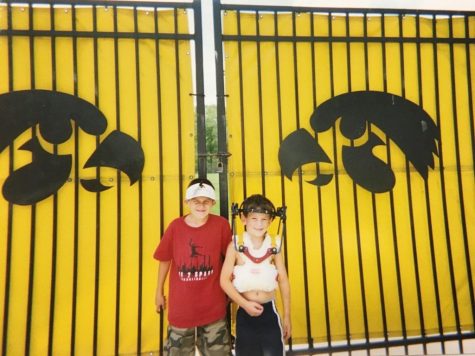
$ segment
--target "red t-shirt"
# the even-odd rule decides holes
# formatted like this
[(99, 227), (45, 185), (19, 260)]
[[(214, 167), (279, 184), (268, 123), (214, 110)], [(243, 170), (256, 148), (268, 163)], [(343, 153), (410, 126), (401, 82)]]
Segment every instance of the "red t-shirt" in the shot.
[(177, 218), (169, 224), (154, 254), (154, 258), (163, 261), (171, 261), (169, 280), (168, 319), (170, 324), (177, 327), (187, 328), (205, 325), (216, 321), (225, 317), (226, 313), (227, 298), (220, 286), (220, 273), (224, 257), (232, 235), (228, 221), (222, 217), (210, 214), (206, 223), (199, 227), (191, 227), (185, 223), (184, 217)]

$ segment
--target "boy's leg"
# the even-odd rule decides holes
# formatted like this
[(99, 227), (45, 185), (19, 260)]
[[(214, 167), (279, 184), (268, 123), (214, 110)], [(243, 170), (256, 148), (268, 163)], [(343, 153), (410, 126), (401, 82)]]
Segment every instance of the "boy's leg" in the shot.
[(216, 322), (203, 326), (197, 328), (197, 345), (198, 349), (202, 355), (211, 356), (227, 356), (231, 355), (231, 347), (230, 336), (228, 328), (226, 319), (223, 319)]
[(273, 301), (268, 303), (264, 304), (264, 311), (261, 315), (260, 333), (259, 334), (261, 339), (262, 351), (264, 355), (280, 356), (285, 355), (285, 347), (282, 335), (282, 329), (279, 315), (275, 306), (275, 302)]
[(166, 343), (163, 349), (164, 355), (169, 356), (173, 356), (177, 355), (182, 356), (195, 356), (195, 328), (179, 328), (172, 326), (168, 326), (167, 339)]
[(238, 308), (236, 316), (236, 328), (235, 351), (236, 356), (259, 356), (263, 355), (261, 348), (259, 333), (259, 325), (260, 317), (254, 317), (247, 314), (245, 310), (241, 308)]

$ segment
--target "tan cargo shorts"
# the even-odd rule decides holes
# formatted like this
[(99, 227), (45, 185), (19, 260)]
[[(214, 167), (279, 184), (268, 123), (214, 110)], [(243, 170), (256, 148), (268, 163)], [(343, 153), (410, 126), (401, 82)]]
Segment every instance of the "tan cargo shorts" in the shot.
[(226, 319), (223, 319), (216, 322), (203, 326), (192, 328), (180, 328), (172, 326), (168, 326), (167, 339), (164, 349), (164, 355), (171, 356), (195, 356), (195, 347), (199, 350), (200, 354), (206, 356), (227, 356), (231, 355), (231, 342)]

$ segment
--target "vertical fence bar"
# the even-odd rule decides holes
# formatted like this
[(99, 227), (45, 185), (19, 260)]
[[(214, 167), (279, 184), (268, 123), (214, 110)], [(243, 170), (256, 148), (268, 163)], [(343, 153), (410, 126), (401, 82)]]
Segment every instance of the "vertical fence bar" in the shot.
[[(246, 157), (246, 153), (245, 146), (246, 148), (245, 129), (244, 99), (243, 76), (243, 68), (242, 61), (243, 63), (242, 54), (242, 42), (240, 39), (238, 42), (238, 62), (239, 68), (240, 98), (240, 103), (241, 125), (241, 141), (242, 151), (241, 155), (242, 159), (243, 196), (243, 197), (247, 197), (247, 176)], [(238, 9), (237, 14), (237, 34), (239, 37), (242, 35), (241, 28), (241, 13)]]
[[(72, 296), (73, 300), (72, 317), (71, 344), (71, 352), (73, 355), (76, 351), (77, 308), (78, 296), (78, 284), (79, 262), (79, 228), (80, 224), (79, 219), (79, 209), (80, 205), (79, 190), (79, 163), (77, 158), (74, 162), (74, 242), (73, 275), (73, 291)], [(74, 81), (73, 86), (74, 95), (78, 97), (78, 84), (77, 80), (78, 76), (78, 63), (77, 42), (77, 38), (75, 35), (72, 39), (73, 74)], [(79, 158), (79, 134), (78, 125), (75, 121), (74, 126), (74, 156)], [(76, 33), (76, 9), (74, 4), (70, 5), (71, 13), (72, 32)]]
[[(381, 256), (381, 244), (378, 228), (377, 205), (375, 193), (371, 192), (371, 204), (373, 220), (373, 227), (375, 243), (378, 275), (378, 285), (381, 309), (383, 326), (383, 337), (386, 344), (385, 349), (386, 353), (389, 353), (389, 349), (387, 345), (388, 339), (387, 314), (386, 311), (386, 302), (384, 288), (384, 283)], [(365, 77), (365, 86), (366, 90), (370, 90), (369, 77), (368, 50), (368, 45), (367, 41), (364, 41), (364, 55)], [(367, 31), (367, 12), (364, 12), (363, 25), (364, 27), (363, 32), (363, 36), (366, 40), (368, 36)], [(369, 124), (368, 131), (371, 135), (371, 127)]]
[[(358, 207), (358, 197), (356, 183), (352, 181), (353, 208), (355, 215), (355, 228), (357, 244), (358, 267), (360, 290), (360, 295), (362, 302), (362, 308), (364, 328), (364, 333), (365, 343), (369, 344), (369, 334), (368, 317), (366, 297), (366, 290), (364, 278), (363, 267), (362, 245), (361, 238), (360, 221)], [(350, 41), (346, 41), (347, 65), (347, 77), (349, 92), (353, 91), (353, 87), (351, 75), (351, 65), (352, 61)], [(350, 26), (350, 14), (345, 11), (345, 24), (346, 36), (348, 39), (351, 35)], [(354, 140), (351, 140), (351, 146), (354, 147)], [(369, 349), (366, 353), (369, 354)]]
[[(261, 185), (262, 193), (265, 197), (266, 194), (265, 175), (266, 174), (265, 167), (265, 147), (264, 138), (263, 115), (262, 94), (263, 96), (262, 87), (262, 80), (261, 57), (261, 41), (259, 40), (256, 42), (257, 52), (257, 73), (258, 95), (258, 112), (259, 122), (260, 144), (259, 142), (260, 150), (261, 174)], [(254, 16), (255, 18), (255, 25), (256, 37), (258, 40), (260, 38), (259, 11), (256, 11)]]
[[(417, 299), (419, 314), (419, 322), (421, 335), (425, 338), (426, 334), (424, 319), (424, 307), (422, 301), (421, 289), (419, 271), (419, 263), (417, 255), (417, 248), (415, 234), (411, 223), (411, 233), (412, 248), (414, 259), (414, 268), (416, 280), (417, 295)], [(420, 31), (420, 17), (418, 13), (416, 17), (416, 40), (417, 62), (417, 74), (418, 76), (417, 81), (419, 86), (418, 90), (419, 96), (419, 104), (423, 106), (422, 84), (421, 45), (419, 39), (421, 38)], [(429, 188), (426, 180), (424, 183), (424, 189), (426, 198), (427, 220), (429, 229), (432, 229), (431, 206), (429, 196)], [(422, 345), (424, 353), (427, 353), (427, 343), (423, 341)], [(411, 208), (411, 213), (412, 211), (412, 203), (409, 201)], [(412, 220), (412, 213), (411, 217)]]
[[(420, 295), (419, 278), (417, 260), (417, 253), (416, 240), (414, 226), (414, 216), (412, 200), (412, 194), (410, 174), (410, 169), (409, 164), (407, 159), (405, 160), (406, 180), (408, 194), (409, 214), (411, 230), (411, 237), (413, 249), (415, 268), (416, 278), (416, 282), (418, 286), (418, 301), (421, 297)], [(399, 51), (400, 53), (402, 93), (402, 97), (406, 97), (405, 76), (404, 53), (404, 47), (403, 43), (400, 43)], [(399, 14), (398, 19), (399, 36), (404, 39), (403, 24), (403, 19)], [(407, 334), (405, 328), (405, 318), (404, 316), (402, 320), (404, 329), (404, 339), (407, 339)], [(423, 349), (426, 350), (426, 343), (423, 344)], [(421, 71), (418, 68), (418, 74), (420, 75)], [(419, 308), (420, 311), (422, 311), (422, 304)], [(421, 313), (419, 318), (423, 318)], [(404, 311), (403, 305), (401, 311)], [(407, 354), (407, 345), (405, 348)], [(421, 323), (423, 323), (423, 319), (421, 319)], [(391, 193), (391, 197), (393, 197), (392, 192)], [(419, 91), (420, 95), (421, 93), (420, 89)], [(426, 331), (420, 331), (424, 333)], [(389, 147), (388, 150), (389, 153)]]
[[(321, 212), (320, 221), (321, 221), (320, 236), (320, 247), (322, 255), (322, 269), (324, 281), (325, 307), (326, 322), (327, 332), (327, 337), (328, 347), (331, 348), (333, 343), (331, 331), (331, 323), (328, 292), (329, 288), (329, 280), (327, 277), (327, 262), (325, 250), (325, 233), (323, 227), (323, 212)], [(333, 51), (332, 49), (333, 43), (331, 40), (332, 36), (331, 23), (331, 14), (330, 12), (327, 14), (328, 18), (328, 35), (329, 39), (328, 44), (328, 57), (330, 65), (330, 91), (334, 96), (333, 69)], [(319, 204), (323, 204), (323, 200), (319, 200)], [(335, 145), (335, 140), (333, 140), (333, 141)]]
[[(30, 237), (29, 262), (28, 285), (28, 294), (26, 327), (25, 344), (25, 354), (30, 355), (32, 317), (33, 305), (34, 283), (35, 271), (34, 271), (36, 256), (35, 257), (36, 247), (36, 204), (31, 205)], [(30, 36), (29, 41), (30, 85), (32, 89), (35, 89), (35, 67), (34, 55), (35, 53), (34, 38)], [(34, 30), (33, 12), (33, 7), (30, 3), (24, 6), (26, 6), (28, 13), (28, 27), (30, 30)], [(32, 137), (35, 137), (36, 133), (35, 128), (31, 128)]]
[[(303, 213), (304, 209), (303, 184), (303, 173), (300, 166), (298, 169), (299, 205), (301, 214), (300, 215), (300, 221), (302, 234), (301, 238), (303, 261), (302, 270), (303, 268), (304, 290), (305, 313), (306, 319), (307, 339), (308, 345), (313, 345), (313, 341), (311, 327), (311, 321), (309, 301), (308, 272), (307, 262), (305, 258), (306, 250), (305, 217)], [(300, 119), (299, 91), (298, 78), (298, 60), (296, 34), (296, 25), (295, 12), (292, 12), (292, 58), (293, 64), (294, 86), (295, 109), (296, 123), (297, 128), (301, 128)]]
[[(347, 346), (349, 344), (350, 336), (350, 332), (348, 308), (348, 300), (346, 280), (346, 273), (344, 259), (344, 249), (341, 218), (342, 219), (341, 209), (339, 175), (338, 173), (334, 175), (335, 181), (335, 199), (336, 203), (337, 225), (338, 243), (340, 262), (340, 271), (342, 283), (344, 318), (344, 326)], [(332, 14), (330, 11), (328, 18), (329, 48), (330, 72), (331, 97), (335, 96), (335, 86), (334, 57), (333, 50), (335, 35), (334, 37), (333, 30)], [(333, 149), (333, 157), (335, 173), (339, 171), (338, 152), (337, 154), (338, 149), (336, 131), (337, 130), (334, 126), (332, 129)]]
[(207, 158), (206, 135), (205, 97), (204, 90), (204, 86), (203, 47), (202, 20), (201, 1), (195, 0), (193, 2), (194, 20), (195, 32), (194, 30), (195, 39), (194, 43), (195, 47), (196, 70), (195, 74), (196, 84), (196, 95), (195, 93), (196, 101), (197, 129), (198, 170), (198, 177), (206, 177), (207, 173)]
[[(470, 46), (468, 42), (465, 43), (465, 57), (467, 69), (468, 102), (468, 109), (470, 125), (470, 133), (471, 131), (470, 139), (472, 147), (472, 167), (475, 166), (475, 135), (474, 114), (473, 90), (470, 78), (472, 78), (472, 71), (470, 53)], [(472, 265), (471, 261), (473, 261), (470, 251), (468, 241), (467, 234), (465, 234), (464, 243), (466, 262), (470, 296), (472, 315), (472, 323), (475, 323), (475, 295), (474, 297), (475, 290), (473, 282)], [(466, 40), (470, 39), (469, 15), (464, 15), (465, 35)]]
[[(411, 225), (411, 238), (413, 259), (416, 283), (419, 322), (421, 336), (424, 338), (426, 334), (424, 316), (424, 308), (422, 300), (421, 284), (420, 280), (419, 267), (418, 252), (415, 235), (412, 208), (411, 200), (409, 200)], [(423, 106), (422, 83), (421, 47), (420, 41), (416, 41), (417, 61), (418, 84), (419, 102), (421, 106)], [(416, 40), (420, 39), (420, 15), (416, 15)], [(428, 201), (428, 185), (426, 181), (425, 183), (426, 201)], [(427, 343), (423, 341), (422, 345), (424, 353), (427, 353)], [(430, 207), (430, 203), (425, 205)], [(406, 175), (408, 178), (408, 174), (406, 171)]]
[[(95, 232), (95, 271), (94, 294), (94, 312), (93, 325), (93, 354), (96, 356), (98, 352), (99, 314), (99, 303), (100, 285), (99, 281), (100, 277), (101, 234), (101, 197), (99, 193), (96, 193), (96, 197), (95, 205), (96, 209), (95, 216), (95, 223), (96, 227)], [(93, 42), (94, 68), (94, 94), (95, 106), (99, 107), (100, 100), (99, 93), (100, 88), (99, 83), (98, 38), (94, 35)], [(93, 32), (98, 33), (97, 6), (93, 5), (92, 10)], [(101, 177), (101, 168), (97, 167), (95, 171), (97, 177)], [(96, 137), (96, 147), (98, 147), (100, 143), (99, 137)]]
[[(406, 316), (405, 313), (403, 291), (403, 286), (401, 277), (401, 273), (399, 247), (399, 238), (396, 227), (395, 205), (394, 198), (394, 193), (392, 189), (389, 193), (390, 204), (391, 224), (391, 229), (393, 238), (394, 254), (397, 282), (397, 288), (401, 323), (402, 339), (406, 342), (407, 338)], [(382, 57), (383, 78), (384, 78), (383, 86), (386, 92), (387, 86), (385, 68), (385, 41), (383, 40), (381, 45)], [(386, 149), (387, 161), (390, 166), (392, 161), (391, 159), (390, 140), (387, 136), (386, 139)], [(381, 28), (381, 36), (384, 40), (385, 35), (384, 24), (384, 15), (381, 13), (381, 20), (380, 24)], [(404, 348), (406, 355), (409, 352), (407, 343), (405, 343)], [(365, 31), (367, 31), (367, 23), (365, 20)]]
[[(280, 67), (279, 42), (274, 41), (275, 68), (276, 86), (277, 108), (278, 136), (279, 142), (282, 142), (283, 138), (283, 132), (282, 103)], [(284, 176), (283, 172), (281, 170), (280, 175), (280, 180), (281, 196), (282, 206), (286, 206)], [(288, 244), (287, 239), (283, 239), (284, 247), (284, 251), (283, 249), (284, 259), (284, 263), (287, 271), (289, 269), (288, 256)], [(279, 30), (279, 25), (277, 13), (276, 11), (273, 12), (274, 30), (274, 35), (278, 38)], [(284, 224), (283, 229), (282, 236), (287, 236), (287, 231), (286, 224)], [(289, 349), (292, 350), (292, 337), (290, 337), (289, 341)]]
[[(472, 70), (472, 61), (470, 55), (470, 45), (468, 41), (471, 37), (469, 36), (475, 36), (470, 34), (470, 17), (468, 14), (464, 16), (465, 30), (465, 38), (467, 41), (465, 45), (466, 58), (467, 66), (468, 90), (469, 98), (469, 114), (471, 133), (470, 137), (471, 141), (472, 149), (472, 166), (475, 166), (475, 135), (474, 102), (473, 97), (474, 93), (474, 89), (471, 83), (470, 78), (472, 78), (473, 73)], [(472, 294), (473, 315), (475, 319), (475, 299)], [(472, 286), (471, 291), (475, 290)], [(473, 16), (475, 20), (475, 15), (473, 15)]]
[[(105, 5), (101, 2), (86, 3), (92, 10), (92, 31), (78, 31), (79, 9), (85, 3), (77, 2), (55, 3), (45, 0), (39, 0), (38, 4), (44, 6), (50, 17), (49, 29), (41, 28), (42, 24), (36, 18), (44, 9), (34, 1), (28, 0), (24, 6), (28, 25), (24, 28), (13, 29), (12, 3), (8, 0), (5, 5), (7, 15), (6, 26), (0, 34), (8, 39), (8, 51), (10, 92), (15, 91), (13, 70), (15, 38), (27, 38), (29, 45), (28, 57), (30, 64), (30, 89), (35, 90), (41, 68), (37, 65), (39, 49), (35, 51), (35, 46), (39, 47), (38, 38), (50, 38), (51, 68), (51, 83), (52, 91), (57, 91), (57, 38), (69, 38), (68, 47), (72, 53), (72, 69), (73, 91), (75, 96), (79, 95), (78, 77), (81, 57), (79, 52), (81, 48), (78, 39), (88, 37), (93, 41), (94, 66), (95, 106), (99, 106), (98, 77), (98, 39), (104, 35), (114, 40), (115, 84), (116, 94), (117, 126), (120, 130), (120, 106), (121, 98), (119, 78), (119, 68), (121, 44), (120, 38), (133, 36), (136, 47), (136, 80), (138, 102), (137, 111), (138, 141), (141, 145), (141, 120), (143, 115), (140, 103), (142, 94), (139, 75), (140, 38), (150, 38), (148, 34), (138, 34), (138, 8), (133, 5), (135, 30), (122, 36), (119, 27), (120, 16), (117, 3)], [(83, 252), (80, 248), (81, 221), (80, 220), (79, 161), (75, 160), (73, 171), (74, 193), (72, 212), (73, 216), (73, 242), (71, 262), (73, 274), (71, 281), (72, 286), (71, 309), (68, 314), (71, 324), (69, 346), (72, 354), (83, 348), (80, 344), (81, 302), (80, 278)], [(40, 260), (37, 238), (40, 234), (36, 205), (31, 205), (31, 224), (29, 231), (29, 257), (26, 280), (27, 317), (20, 320), (21, 324), (26, 326), (20, 341), (26, 354), (32, 354), (36, 346), (38, 305), (35, 299), (39, 291), (37, 266)], [(51, 269), (47, 271), (51, 278), (51, 288), (48, 303), (50, 309), (46, 311), (47, 325), (45, 329), (47, 354), (55, 354), (55, 329), (58, 318), (58, 261), (59, 206), (58, 196), (55, 192), (52, 196), (52, 215), (51, 248), (47, 257), (51, 262)], [(9, 339), (13, 334), (9, 316), (13, 310), (10, 302), (13, 252), (12, 240), (14, 226), (13, 205), (8, 203), (8, 220), (3, 222), (7, 225), (5, 280), (5, 296), (3, 302), (2, 354), (9, 353)], [(98, 353), (100, 340), (98, 332), (99, 320), (100, 234), (100, 195), (96, 194), (95, 276), (94, 287), (94, 325), (91, 331), (93, 339), (93, 355)], [(119, 345), (120, 335), (123, 331), (120, 326), (121, 284), (121, 254), (122, 246), (121, 237), (122, 217), (120, 185), (121, 176), (118, 171), (117, 215), (118, 219), (117, 226), (118, 234), (116, 271), (117, 275), (115, 337), (115, 353), (120, 352)], [(97, 7), (102, 5), (113, 9), (114, 32), (109, 33), (97, 32)], [(181, 73), (179, 48), (181, 41), (178, 31), (177, 11), (175, 8), (175, 30), (170, 37), (175, 39), (177, 86), (178, 101), (177, 105), (179, 118), (183, 115), (181, 105), (181, 89), (179, 79)], [(143, 183), (140, 179), (139, 184), (139, 266), (143, 265), (143, 236), (142, 213)], [(137, 352), (141, 352), (141, 333), (143, 269), (138, 274), (139, 283), (138, 298), (138, 319)], [(67, 21), (71, 20), (71, 28), (57, 30), (55, 18), (55, 9), (64, 7), (67, 14)], [(77, 158), (81, 150), (78, 126), (74, 123), (73, 153)], [(10, 175), (14, 170), (14, 145), (11, 143), (9, 153), (9, 169)], [(159, 52), (158, 24), (155, 36), (157, 46), (155, 51)], [(52, 147), (53, 154), (58, 154), (58, 148), (55, 143)], [(32, 135), (36, 136), (36, 128), (31, 128)], [(96, 174), (100, 176), (100, 168), (96, 167)], [(96, 147), (101, 142), (96, 136)], [(163, 197), (161, 197), (161, 212), (163, 209)], [(179, 179), (182, 183), (183, 170)], [(201, 29), (198, 33), (201, 40)]]
[[(5, 247), (7, 252), (5, 261), (6, 265), (5, 272), (5, 294), (3, 304), (3, 317), (2, 340), (2, 355), (7, 355), (8, 333), (8, 325), (10, 306), (10, 289), (11, 267), (12, 256), (13, 218), (13, 203), (8, 202), (7, 233), (7, 244)], [(8, 43), (8, 76), (9, 74), (8, 83), (8, 90), (13, 91), (13, 56), (12, 35), (8, 35), (7, 39)], [(13, 143), (10, 143), (8, 150), (8, 171), (10, 175), (13, 170)], [(7, 29), (12, 29), (12, 9), (10, 3), (7, 3)]]
[[(54, 329), (55, 308), (56, 278), (57, 248), (58, 228), (58, 197), (56, 192), (53, 197), (53, 221), (52, 244), (51, 271), (51, 294), (50, 294), (48, 340), (48, 355), (52, 355), (53, 351)], [(56, 92), (56, 61), (55, 57), (56, 43), (56, 35), (51, 35), (51, 53), (52, 75), (52, 90)], [(50, 30), (54, 32), (55, 26), (55, 21), (54, 6), (49, 4), (50, 26)], [(54, 145), (54, 153), (57, 154), (57, 145)]]
[[(77, 308), (78, 302), (78, 295), (79, 291), (78, 287), (79, 271), (79, 265), (80, 253), (79, 248), (80, 230), (80, 216), (79, 212), (80, 206), (79, 187), (79, 161), (77, 158), (74, 162), (74, 190), (75, 216), (74, 221), (75, 227), (74, 238), (75, 242), (74, 251), (74, 287), (73, 296), (74, 300), (73, 315), (73, 329), (74, 331), (72, 337), (74, 347), (70, 348), (72, 352), (76, 352), (77, 343), (76, 326), (77, 328), (78, 312)], [(72, 52), (73, 64), (73, 87), (74, 95), (77, 96), (79, 91), (78, 86), (78, 50), (77, 48), (78, 40), (75, 35), (72, 39)], [(74, 124), (74, 147), (75, 157), (79, 157), (80, 148), (79, 147), (79, 128), (76, 122)], [(73, 3), (71, 6), (71, 16), (72, 32), (75, 33), (77, 29), (76, 26), (76, 8)]]
[(223, 169), (222, 173), (219, 173), (219, 179), (220, 215), (227, 218), (229, 214), (228, 205), (228, 169), (227, 142), (227, 127), (225, 105), (225, 95), (226, 97), (224, 86), (224, 69), (222, 32), (221, 11), (221, 4), (219, 0), (212, 0), (213, 10), (214, 31), (215, 61), (216, 84), (217, 116), (218, 151), (218, 152), (225, 153), (222, 157)]
[[(5, 283), (5, 293), (3, 311), (4, 309), (3, 316), (2, 349), (2, 355), (6, 355), (7, 351), (9, 324), (10, 294), (10, 282), (12, 270), (11, 269), (12, 253), (13, 223), (13, 203), (8, 202), (7, 233), (6, 260)], [(13, 34), (7, 35), (8, 49), (8, 66), (9, 64), (8, 72), (9, 76), (8, 81), (8, 87), (9, 91), (12, 91), (14, 87), (13, 74), (13, 67), (14, 63), (13, 56)], [(8, 168), (9, 174), (11, 174), (13, 170), (14, 157), (13, 152), (13, 143), (10, 143), (8, 149), (9, 159)], [(13, 28), (12, 21), (12, 11), (10, 2), (7, 2), (7, 29), (10, 30)]]
[[(435, 255), (434, 239), (432, 227), (429, 220), (429, 227), (431, 246), (431, 256), (434, 274), (433, 278), (434, 282), (436, 297), (436, 302), (438, 321), (439, 334), (442, 335), (444, 334), (442, 317), (442, 313), (440, 307), (440, 296), (438, 280), (438, 272)], [(435, 85), (434, 89), (436, 108), (436, 123), (439, 128), (440, 132), (442, 132), (441, 126), (440, 101), (439, 74), (437, 43), (435, 40), (433, 44)], [(445, 234), (448, 232), (448, 220), (446, 204), (444, 192), (445, 190), (444, 167), (444, 163), (442, 147), (440, 140), (438, 145), (439, 163), (439, 171), (441, 182), (441, 192), (444, 217)], [(432, 15), (432, 35), (435, 39), (437, 35), (436, 21), (437, 19), (436, 15)], [(442, 353), (445, 353), (445, 342), (442, 340), (441, 345)], [(428, 214), (428, 218), (431, 219), (430, 208), (429, 202), (427, 200)]]
[[(212, 5), (215, 57), (216, 93), (217, 115), (217, 133), (218, 153), (222, 153), (220, 157), (222, 165), (222, 170), (219, 174), (219, 181), (220, 215), (229, 219), (228, 184), (228, 168), (227, 125), (225, 105), (224, 76), (224, 66), (222, 32), (221, 9), (221, 4), (219, 0), (213, 0)], [(230, 304), (227, 309), (227, 321), (228, 329), (231, 330), (232, 317)]]
[[(121, 281), (121, 251), (122, 253), (121, 244), (122, 240), (121, 221), (122, 206), (121, 181), (120, 172), (116, 172), (117, 190), (116, 196), (117, 202), (117, 211), (116, 209), (117, 219), (116, 228), (117, 228), (116, 261), (116, 278), (115, 323), (115, 334), (114, 353), (119, 355), (120, 325)], [(120, 130), (121, 123), (120, 102), (121, 98), (120, 93), (120, 86), (119, 65), (120, 61), (119, 52), (119, 38), (117, 35), (114, 39), (114, 60), (115, 88), (116, 122), (116, 129)], [(113, 25), (114, 33), (118, 33), (117, 6), (113, 6)]]
[[(160, 42), (157, 35), (159, 33), (158, 22), (158, 8), (154, 7), (154, 23), (155, 45), (155, 63), (157, 90), (157, 96), (156, 98), (158, 110), (158, 149), (159, 155), (157, 165), (158, 163), (159, 181), (159, 211), (158, 216), (160, 223), (159, 232), (161, 238), (165, 230), (164, 219), (164, 188), (163, 179), (164, 175), (163, 173), (164, 169), (163, 154), (163, 129), (162, 124), (163, 120), (162, 103), (161, 68), (160, 59)], [(159, 344), (160, 342), (159, 352), (160, 356), (163, 355), (164, 331), (164, 313), (160, 313), (159, 318)]]
[[(137, 310), (137, 325), (138, 329), (137, 334), (136, 348), (137, 354), (141, 354), (142, 338), (142, 299), (143, 277), (143, 247), (144, 243), (143, 238), (143, 218), (142, 214), (143, 204), (143, 182), (141, 176), (138, 181), (138, 214), (139, 218), (138, 235), (138, 287), (137, 299), (138, 301)], [(138, 25), (139, 21), (138, 20), (137, 7), (134, 7), (134, 31), (135, 35), (134, 42), (135, 67), (137, 106), (137, 139), (140, 146), (142, 142), (142, 136), (141, 123), (142, 119), (141, 102), (141, 90), (140, 67), (140, 42), (138, 36), (139, 30)]]
[[(331, 333), (331, 323), (328, 304), (329, 299), (328, 294), (328, 283), (326, 267), (324, 231), (323, 207), (322, 209), (323, 202), (322, 197), (321, 186), (316, 187), (317, 195), (318, 209), (317, 216), (319, 225), (319, 229), (318, 233), (320, 246), (321, 262), (323, 285), (323, 296), (325, 315), (325, 326), (327, 346), (330, 348), (332, 344)], [(313, 94), (313, 105), (315, 109), (317, 106), (317, 92), (316, 61), (316, 52), (315, 41), (312, 41), (312, 68)], [(315, 15), (312, 11), (312, 37), (315, 37), (315, 27), (313, 19)], [(316, 170), (318, 176), (320, 173), (320, 165), (316, 163)], [(309, 348), (314, 348), (313, 342), (309, 344)], [(318, 137), (315, 132), (315, 139), (318, 144)]]
[[(454, 129), (455, 151), (456, 172), (458, 188), (457, 186), (460, 208), (463, 239), (466, 240), (466, 223), (464, 205), (464, 200), (463, 187), (461, 177), (460, 153), (459, 142), (458, 122), (457, 95), (455, 73), (455, 63), (454, 46), (453, 42), (449, 42), (450, 64), (450, 72), (452, 92), (452, 99), (453, 121)], [(453, 298), (453, 303), (456, 325), (457, 334), (461, 336), (461, 330), (457, 287), (455, 281), (455, 274), (452, 247), (452, 242), (449, 234), (447, 237), (447, 241), (449, 265), (450, 270), (452, 294)], [(453, 15), (450, 15), (448, 20), (449, 28), (449, 39), (453, 40)], [(463, 346), (462, 339), (458, 338), (459, 352), (463, 353)]]
[[(409, 214), (411, 230), (411, 237), (414, 254), (414, 260), (417, 264), (417, 253), (415, 233), (414, 226), (414, 215), (412, 201), (412, 194), (409, 163), (406, 158), (405, 164), (406, 176), (406, 181), (408, 193)], [(399, 52), (400, 54), (401, 72), (402, 94), (401, 92), (402, 97), (406, 97), (405, 78), (404, 53), (404, 46), (402, 42), (400, 42)], [(399, 37), (404, 38), (403, 25), (403, 19), (400, 14), (398, 17)], [(417, 283), (418, 283), (418, 266), (416, 263), (415, 267)], [(423, 348), (426, 349), (426, 345), (424, 342)], [(419, 68), (418, 72), (419, 76), (421, 72)], [(419, 91), (420, 95), (421, 93), (420, 89)]]
[[(180, 72), (180, 54), (179, 47), (180, 43), (176, 36), (174, 41), (175, 51), (175, 66), (176, 70), (175, 74), (176, 78), (176, 88), (177, 98), (176, 105), (177, 111), (178, 135), (177, 139), (178, 143), (178, 162), (183, 162), (182, 137), (182, 120), (181, 95)], [(174, 8), (174, 34), (177, 35), (178, 33), (178, 15), (177, 8)], [(183, 171), (182, 166), (180, 163), (178, 168), (179, 178), (179, 186), (182, 187), (183, 185)], [(179, 191), (179, 201), (183, 201), (183, 192), (181, 188)], [(183, 215), (183, 206), (184, 205), (180, 204), (180, 215)]]

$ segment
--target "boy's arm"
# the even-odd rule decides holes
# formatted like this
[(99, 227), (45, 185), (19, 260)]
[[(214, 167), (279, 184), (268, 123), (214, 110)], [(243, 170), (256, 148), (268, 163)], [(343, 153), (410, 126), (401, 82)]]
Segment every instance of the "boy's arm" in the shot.
[(282, 255), (283, 254), (279, 253), (275, 255), (274, 261), (278, 272), (278, 280), (281, 297), (284, 311), (283, 319), (284, 333), (284, 339), (288, 339), (291, 334), (291, 323), (290, 300), (290, 285)]
[(155, 301), (156, 307), (156, 311), (159, 313), (166, 308), (166, 299), (164, 295), (164, 284), (172, 261), (160, 261), (159, 266), (158, 272), (158, 276), (156, 292)]
[(221, 287), (226, 294), (236, 303), (246, 311), (249, 315), (253, 316), (257, 316), (261, 314), (264, 308), (260, 304), (246, 299), (237, 291), (232, 283), (232, 277), (234, 266), (236, 259), (236, 252), (234, 248), (232, 241), (227, 248), (225, 260), (222, 267), (220, 278), (220, 283)]

